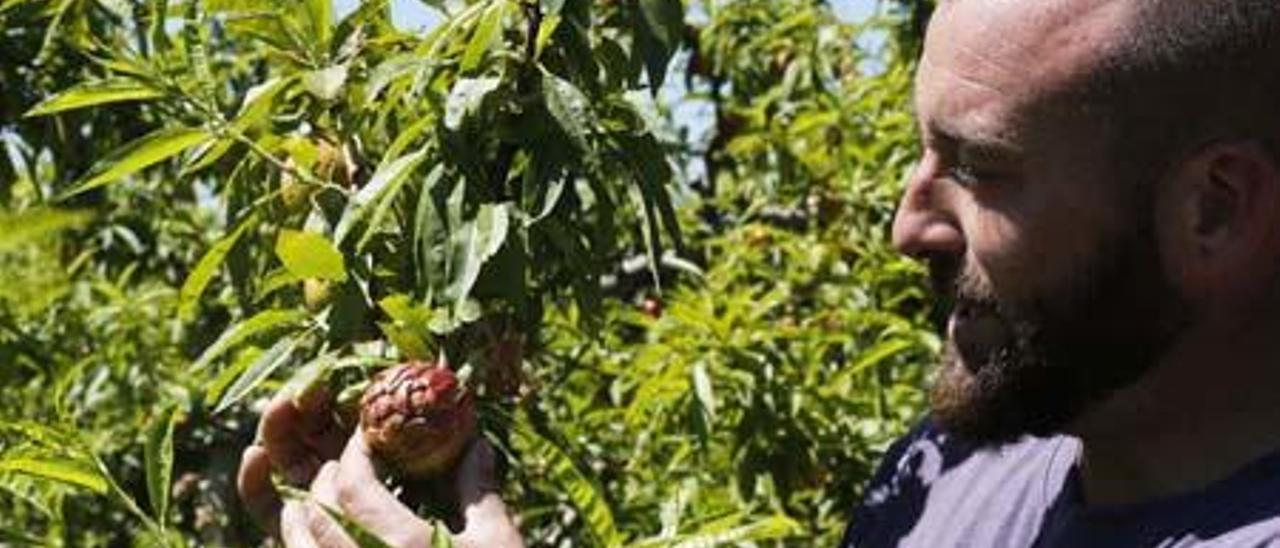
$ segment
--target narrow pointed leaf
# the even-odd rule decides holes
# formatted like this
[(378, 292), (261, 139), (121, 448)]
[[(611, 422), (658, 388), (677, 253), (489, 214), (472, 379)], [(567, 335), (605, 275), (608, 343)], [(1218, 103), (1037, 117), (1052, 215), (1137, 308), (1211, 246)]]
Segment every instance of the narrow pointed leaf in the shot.
[(681, 0), (639, 0), (641, 17), (634, 17), (637, 50), (643, 59), (651, 86), (651, 92), (655, 94), (665, 80), (668, 64), (679, 46), (683, 24), (683, 5)]
[(198, 128), (183, 127), (162, 129), (131, 142), (114, 152), (107, 158), (98, 163), (90, 176), (73, 185), (72, 189), (62, 194), (59, 200), (114, 182), (179, 154), (188, 149), (201, 144), (213, 138), (209, 132)]
[(114, 78), (80, 83), (57, 94), (41, 102), (27, 112), (24, 117), (42, 116), (67, 111), (119, 102), (148, 100), (164, 97), (164, 93), (133, 79), (127, 78)]
[(709, 421), (714, 421), (716, 414), (716, 403), (713, 392), (712, 383), (704, 362), (699, 362), (693, 366), (693, 383), (695, 390), (695, 394), (701, 408), (707, 415)]
[(540, 434), (522, 413), (516, 422), (512, 433), (519, 444), (523, 445), (522, 452), (545, 462), (547, 478), (557, 485), (581, 514), (589, 532), (594, 539), (596, 546), (618, 546), (620, 538), (612, 511), (594, 480), (582, 472), (569, 455), (558, 445)]
[(214, 244), (198, 262), (185, 281), (179, 293), (179, 317), (187, 322), (194, 317), (201, 296), (233, 247), (250, 227), (255, 225), (257, 220), (254, 215), (246, 219), (233, 231)]
[(460, 305), (470, 293), (476, 282), (485, 263), (496, 254), (505, 242), (509, 227), (509, 211), (506, 204), (485, 204), (480, 207), (475, 218), (456, 233), (454, 242), (456, 271), (449, 295)]
[(174, 450), (173, 435), (176, 422), (179, 416), (179, 409), (174, 407), (156, 416), (148, 429), (144, 457), (148, 493), (154, 517), (163, 530), (167, 523), (170, 490), (171, 491)]
[(287, 362), (302, 339), (296, 336), (289, 336), (278, 341), (269, 349), (261, 354), (235, 381), (223, 394), (214, 410), (214, 414), (220, 413), (241, 400), (262, 382), (271, 376), (274, 371)]
[(306, 314), (299, 310), (266, 310), (231, 326), (201, 354), (192, 367), (193, 370), (200, 370), (229, 350), (257, 335), (269, 332), (284, 327), (293, 326), (305, 319)]
[(19, 456), (0, 459), (0, 473), (7, 472), (17, 473), (53, 481), (89, 490), (99, 494), (107, 493), (108, 485), (105, 479), (95, 470), (75, 461), (51, 456), (42, 458)]
[(424, 148), (381, 165), (367, 184), (357, 193), (335, 230), (335, 241), (339, 244), (345, 242), (354, 228), (372, 211), (373, 215), (361, 240), (362, 242), (375, 231), (394, 198), (412, 173), (427, 158), (427, 149)]
[(493, 43), (502, 27), (502, 21), (506, 12), (507, 2), (503, 0), (491, 0), (490, 5), (486, 8), (479, 21), (465, 50), (460, 63), (460, 71), (467, 74), (478, 67), (484, 56)]

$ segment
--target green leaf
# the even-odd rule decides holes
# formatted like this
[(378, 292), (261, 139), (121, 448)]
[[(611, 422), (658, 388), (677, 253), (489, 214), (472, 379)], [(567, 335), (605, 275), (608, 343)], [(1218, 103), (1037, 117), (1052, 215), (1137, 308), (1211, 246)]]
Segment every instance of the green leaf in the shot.
[(20, 531), (15, 527), (0, 525), (0, 545), (29, 546), (47, 546), (46, 540), (32, 535), (24, 531)]
[(36, 208), (12, 214), (0, 211), (0, 253), (28, 244), (37, 242), (47, 236), (64, 230), (81, 227), (91, 219), (89, 213), (43, 208)]
[[(277, 97), (296, 82), (296, 76), (273, 78), (249, 89), (245, 94), (241, 108), (232, 122), (230, 130), (234, 132), (244, 132), (265, 120), (270, 113)], [(195, 173), (212, 165), (226, 154), (238, 142), (233, 138), (228, 136), (205, 144), (194, 152), (189, 163), (184, 167), (182, 177)]]
[(444, 125), (449, 130), (458, 130), (466, 117), (477, 110), (487, 95), (500, 87), (501, 81), (497, 78), (465, 78), (457, 81), (452, 88), (446, 101)]
[(379, 323), (379, 327), (396, 348), (406, 357), (416, 359), (428, 359), (433, 355), (426, 329), (435, 319), (436, 312), (427, 307), (416, 302), (407, 294), (394, 294), (379, 301), (379, 306), (392, 321)]
[(460, 64), (460, 69), (463, 74), (470, 72), (480, 65), (480, 61), (484, 59), (484, 54), (493, 44), (494, 39), (502, 29), (502, 20), (507, 14), (507, 0), (490, 0), (489, 5), (480, 16), (480, 22), (476, 24), (475, 32), (471, 36), (471, 41), (467, 41), (467, 49), (462, 52), (462, 60)]
[(854, 364), (842, 368), (837, 379), (841, 381), (857, 376), (902, 352), (912, 349), (918, 344), (910, 340), (900, 338), (883, 341), (873, 346), (860, 354)]
[(249, 347), (236, 355), (235, 360), (223, 370), (211, 381), (205, 386), (204, 401), (209, 402), (215, 402), (221, 399), (230, 385), (236, 381), (264, 352), (260, 347)]
[(237, 228), (214, 244), (198, 262), (186, 279), (179, 293), (179, 316), (184, 322), (193, 319), (198, 308), (199, 300), (217, 271), (237, 242), (250, 227), (257, 223), (257, 217), (252, 215), (243, 221)]
[(715, 420), (716, 414), (716, 406), (711, 379), (706, 369), (705, 362), (700, 361), (694, 365), (692, 374), (696, 397), (699, 403), (699, 407), (706, 413), (709, 423)]
[(664, 82), (669, 61), (679, 47), (682, 38), (684, 14), (682, 0), (638, 0), (641, 16), (634, 19), (637, 48), (643, 59), (650, 79), (651, 91), (655, 95)]
[(306, 314), (300, 310), (265, 310), (246, 320), (234, 324), (225, 331), (201, 354), (192, 367), (192, 371), (197, 371), (202, 369), (229, 350), (255, 336), (264, 333), (283, 327), (296, 325), (306, 318)]
[(512, 433), (517, 443), (523, 445), (522, 454), (544, 462), (546, 477), (557, 486), (579, 512), (597, 546), (620, 546), (620, 536), (617, 530), (613, 513), (596, 482), (581, 471), (570, 456), (558, 445), (538, 432), (522, 411), (517, 417)]
[(329, 240), (319, 234), (290, 230), (283, 230), (278, 237), (275, 248), (275, 253), (289, 271), (299, 278), (309, 278), (339, 282), (347, 280), (344, 258)]
[(433, 125), (436, 120), (431, 116), (423, 116), (406, 129), (399, 134), (388, 148), (381, 160), (380, 165), (385, 164), (393, 158), (400, 156), (404, 150), (430, 129), (432, 129)]
[(318, 505), (336, 522), (350, 538), (354, 540), (359, 548), (391, 548), (390, 546), (360, 524), (339, 511), (327, 505), (318, 502), (314, 502)]
[(171, 489), (174, 454), (173, 434), (175, 425), (180, 415), (178, 407), (173, 407), (155, 416), (147, 432), (144, 460), (148, 492), (154, 516), (162, 529), (167, 525), (169, 498)]
[(443, 523), (439, 522), (432, 522), (433, 531), (431, 548), (454, 548), (455, 544), (447, 526)]
[[(753, 523), (730, 528), (724, 527), (720, 521), (713, 522), (711, 526), (693, 534), (681, 536), (677, 539), (656, 539), (644, 541), (636, 544), (636, 548), (666, 547), (671, 548), (699, 548), (732, 545), (751, 545), (756, 542), (786, 538), (804, 534), (800, 524), (788, 517), (779, 515), (767, 517)], [(725, 520), (725, 522), (739, 523), (739, 519)]]
[(302, 81), (303, 86), (310, 94), (323, 101), (334, 101), (339, 97), (348, 78), (348, 66), (340, 64), (309, 72), (304, 75)]
[(526, 226), (532, 226), (538, 222), (546, 218), (553, 212), (559, 201), (568, 182), (567, 178), (560, 178), (548, 183), (540, 212), (534, 217), (526, 221)]
[(373, 214), (363, 235), (358, 243), (357, 248), (361, 248), (377, 230), (387, 214), (397, 195), (414, 171), (427, 157), (428, 150), (424, 148), (379, 166), (370, 181), (353, 198), (347, 211), (343, 216), (335, 230), (335, 241), (340, 245), (345, 242), (351, 231), (372, 209)]
[(333, 19), (332, 8), (332, 0), (307, 0), (306, 5), (307, 13), (316, 47), (321, 53), (329, 50), (332, 33)]
[(278, 392), (289, 396), (296, 402), (314, 388), (326, 382), (329, 373), (337, 363), (336, 354), (328, 353), (319, 356), (297, 369)]
[(313, 505), (313, 509), (317, 507), (321, 509), (338, 524), (341, 529), (353, 540), (359, 548), (390, 548), (390, 546), (360, 524), (337, 509), (331, 507), (319, 501), (309, 492), (287, 485), (277, 485), (281, 495), (286, 501), (308, 505)]
[(589, 153), (591, 149), (589, 144), (587, 123), (591, 118), (589, 101), (585, 94), (570, 82), (544, 69), (542, 87), (548, 111), (573, 144), (583, 153)]
[(540, 0), (541, 8), (544, 14), (548, 16), (558, 15), (563, 7), (565, 0)]
[(508, 204), (485, 204), (480, 207), (475, 218), (465, 224), (454, 236), (453, 246), (455, 259), (453, 263), (455, 267), (453, 281), (448, 292), (455, 304), (461, 304), (469, 295), (479, 277), (482, 268), (487, 261), (495, 255), (505, 242), (508, 233), (510, 217)]
[(24, 117), (42, 116), (77, 109), (119, 102), (148, 100), (164, 97), (164, 93), (136, 80), (128, 78), (111, 78), (111, 79), (83, 82), (65, 90), (41, 102), (25, 113)]
[(212, 135), (206, 131), (198, 128), (181, 127), (161, 129), (125, 145), (98, 163), (92, 171), (93, 175), (73, 184), (72, 189), (59, 196), (58, 201), (81, 193), (116, 181), (150, 166), (170, 158), (188, 149), (212, 139)]
[(502, 28), (502, 24), (508, 4), (505, 0), (490, 0), (490, 4), (481, 16), (476, 28), (469, 41), (460, 62), (460, 72), (466, 74), (477, 68)]
[(302, 339), (297, 336), (289, 336), (278, 341), (270, 348), (257, 357), (255, 361), (244, 370), (230, 387), (223, 393), (214, 410), (214, 414), (220, 413), (241, 400), (262, 382), (268, 378), (277, 369), (288, 362), (293, 352), (300, 344)]
[(79, 462), (63, 458), (54, 457), (34, 458), (23, 456), (0, 458), (0, 472), (8, 472), (17, 473), (58, 482), (76, 487), (84, 488), (99, 494), (105, 494), (108, 489), (107, 481), (95, 470)]

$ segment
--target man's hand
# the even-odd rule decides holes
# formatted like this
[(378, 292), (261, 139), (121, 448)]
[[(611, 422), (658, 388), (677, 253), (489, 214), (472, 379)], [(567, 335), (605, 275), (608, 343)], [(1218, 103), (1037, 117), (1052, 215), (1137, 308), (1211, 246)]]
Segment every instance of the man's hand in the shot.
[(272, 470), (278, 471), (285, 482), (294, 487), (305, 488), (311, 484), (326, 461), (337, 459), (341, 453), (348, 436), (331, 417), (327, 395), (318, 396), (312, 400), (326, 402), (317, 409), (300, 408), (290, 397), (282, 395), (272, 400), (264, 412), (259, 424), (258, 443), (247, 448), (243, 454), (237, 484), (241, 498), (250, 514), (260, 526), (273, 535), (279, 535), (280, 516), (283, 508), (282, 500), (271, 481)]
[[(246, 505), (259, 521), (291, 547), (355, 547), (354, 543), (320, 505), (324, 505), (343, 514), (392, 547), (429, 547), (433, 529), (385, 487), (379, 477), (369, 450), (358, 431), (349, 437), (339, 455), (332, 434), (314, 435), (316, 419), (306, 417), (286, 398), (277, 398), (262, 418), (262, 446), (247, 449), (240, 469), (239, 488)], [(456, 494), (460, 513), (460, 532), (454, 536), (454, 542), (462, 548), (523, 547), (523, 542), (499, 495), (494, 473), (494, 450), (480, 437), (471, 444), (455, 472), (453, 489)], [(296, 486), (309, 488), (312, 500), (282, 502), (271, 483), (270, 474), (273, 466), (284, 473), (285, 480)]]

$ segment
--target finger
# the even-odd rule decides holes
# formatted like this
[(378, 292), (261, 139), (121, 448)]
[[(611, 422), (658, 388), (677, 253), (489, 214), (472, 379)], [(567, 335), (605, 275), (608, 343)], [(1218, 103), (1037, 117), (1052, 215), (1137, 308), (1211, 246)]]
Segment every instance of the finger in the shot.
[(332, 460), (326, 462), (321, 468), (311, 485), (310, 491), (316, 502), (334, 509), (340, 508), (336, 481), (339, 468), (338, 462)]
[(331, 548), (355, 548), (355, 544), (338, 523), (330, 515), (322, 505), (337, 512), (334, 482), (338, 468), (336, 461), (328, 461), (319, 470), (311, 485), (311, 499), (306, 501), (291, 501), (286, 504), (282, 527), (288, 532), (282, 536), (289, 547), (294, 543), (304, 547)]
[[(326, 509), (321, 507), (320, 501), (312, 499), (305, 507), (308, 519), (308, 532), (317, 545), (323, 548), (358, 548), (350, 536), (344, 531), (342, 527), (329, 513)], [(332, 507), (328, 510), (339, 511)]]
[(508, 514), (506, 506), (500, 495), (500, 488), (496, 475), (497, 460), (492, 446), (483, 436), (478, 436), (470, 445), (457, 469), (457, 483), (463, 519), (462, 531), (458, 537), (459, 546), (476, 547), (500, 546), (505, 547), (522, 547), (523, 543), (518, 530)]
[(303, 418), (289, 397), (285, 395), (277, 395), (268, 405), (259, 423), (259, 437), (267, 453), (274, 468), (282, 473), (289, 484), (298, 487), (306, 486), (311, 482), (323, 461), (308, 445), (304, 440), (302, 426)]
[(272, 536), (279, 535), (281, 500), (271, 481), (271, 463), (266, 450), (258, 446), (249, 446), (243, 453), (237, 477), (237, 489), (240, 497), (248, 512), (254, 521)]
[(306, 502), (292, 500), (285, 503), (280, 514), (281, 539), (287, 548), (320, 548), (311, 534), (310, 517), (306, 507)]
[(361, 434), (358, 430), (350, 439), (339, 462), (339, 469), (336, 484), (339, 503), (344, 513), (372, 533), (392, 545), (402, 546), (422, 544), (430, 538), (431, 528), (402, 503), (387, 489), (379, 478), (373, 461)]
[(303, 441), (323, 459), (338, 459), (346, 442), (347, 434), (334, 418), (334, 397), (326, 386), (322, 384), (311, 387), (291, 397), (290, 401), (298, 412), (299, 420), (299, 430)]

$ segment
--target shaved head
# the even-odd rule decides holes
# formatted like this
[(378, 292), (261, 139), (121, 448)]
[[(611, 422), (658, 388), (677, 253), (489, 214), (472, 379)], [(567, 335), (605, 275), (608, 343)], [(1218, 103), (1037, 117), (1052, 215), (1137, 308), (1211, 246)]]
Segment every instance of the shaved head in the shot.
[(947, 351), (934, 390), (934, 416), (944, 428), (979, 442), (1002, 442), (1024, 435), (1069, 431), (1088, 410), (1151, 373), (1186, 329), (1197, 321), (1195, 309), (1166, 267), (1160, 246), (1177, 226), (1157, 223), (1155, 205), (1172, 186), (1162, 182), (1205, 145), (1225, 141), (1262, 143), (1274, 162), (1280, 115), (1280, 0), (952, 0), (941, 3), (929, 28), (917, 78), (916, 105), (925, 152), (895, 219), (895, 242), (904, 252), (929, 259), (934, 278), (954, 304), (949, 318)]
[(1252, 139), (1263, 143), (1273, 155), (1280, 130), (1280, 33), (1280, 2), (1273, 0), (1133, 0), (1136, 8), (1121, 39), (1082, 85), (1082, 97), (1110, 114), (1115, 129), (1113, 150), (1131, 156), (1129, 162), (1142, 169), (1165, 167), (1188, 149), (1221, 139)]

